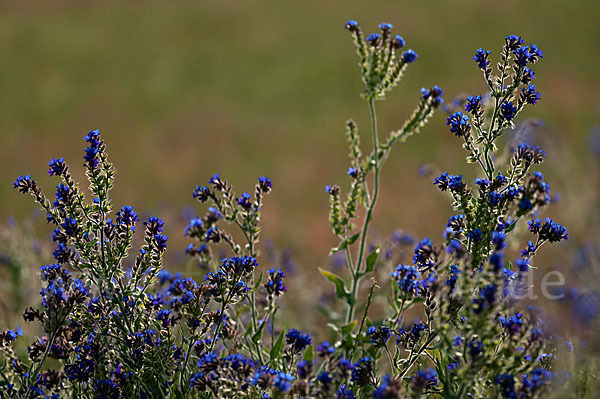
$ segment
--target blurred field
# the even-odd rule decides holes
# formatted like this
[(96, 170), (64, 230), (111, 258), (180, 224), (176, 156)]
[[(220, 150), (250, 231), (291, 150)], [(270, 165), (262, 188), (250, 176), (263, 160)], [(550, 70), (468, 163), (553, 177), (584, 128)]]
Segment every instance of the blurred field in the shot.
[[(171, 253), (181, 253), (185, 246), (179, 213), (188, 207), (201, 212), (190, 196), (196, 184), (202, 184), (216, 171), (227, 177), (239, 191), (250, 190), (257, 176), (270, 175), (276, 187), (265, 204), (264, 235), (278, 247), (290, 248), (298, 262), (311, 270), (327, 262), (327, 249), (335, 243), (327, 222), (328, 199), (322, 187), (332, 182), (347, 182), (344, 121), (352, 116), (366, 133), (368, 124), (367, 108), (357, 94), (362, 90), (352, 43), (342, 26), (347, 19), (357, 19), (367, 31), (388, 20), (420, 56), (399, 87), (379, 109), (382, 134), (399, 126), (416, 104), (419, 88), (437, 83), (444, 88), (447, 102), (464, 91), (475, 95), (486, 89), (472, 58), (475, 49), (486, 46), (496, 57), (506, 34), (516, 33), (544, 49), (544, 59), (535, 68), (542, 102), (525, 112), (542, 120), (545, 126), (538, 132), (549, 151), (549, 174), (554, 190), (563, 193), (563, 201), (549, 211), (554, 215), (571, 215), (576, 224), (596, 220), (569, 207), (569, 200), (593, 201), (594, 192), (584, 192), (591, 160), (587, 139), (589, 130), (598, 122), (600, 80), (598, 72), (600, 32), (598, 2), (534, 1), (305, 1), (300, 2), (122, 1), (89, 2), (59, 1), (41, 4), (29, 1), (0, 3), (0, 221), (14, 215), (20, 221), (34, 206), (11, 188), (17, 174), (31, 173), (52, 196), (54, 181), (47, 178), (47, 161), (54, 156), (65, 156), (76, 176), (82, 177), (83, 134), (100, 127), (119, 175), (113, 197), (116, 205), (133, 204), (138, 211), (152, 211), (166, 218)], [(396, 148), (383, 173), (383, 193), (376, 214), (378, 233), (387, 235), (400, 226), (420, 236), (440, 237), (443, 224), (451, 212), (446, 198), (435, 190), (429, 179), (419, 177), (418, 166), (432, 163), (451, 172), (467, 172), (458, 143), (444, 125), (444, 115), (440, 111), (419, 136)], [(574, 241), (588, 230), (584, 225), (571, 230)], [(38, 233), (44, 238), (50, 229), (42, 226)]]

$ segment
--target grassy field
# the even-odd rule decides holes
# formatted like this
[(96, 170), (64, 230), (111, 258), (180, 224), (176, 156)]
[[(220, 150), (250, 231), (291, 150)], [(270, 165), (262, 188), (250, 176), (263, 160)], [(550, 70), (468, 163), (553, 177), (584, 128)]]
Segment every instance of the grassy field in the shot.
[[(249, 189), (258, 175), (269, 175), (276, 186), (265, 207), (264, 234), (279, 246), (292, 248), (297, 259), (312, 268), (326, 262), (326, 251), (334, 242), (326, 220), (328, 200), (322, 188), (330, 182), (346, 182), (347, 162), (343, 124), (351, 116), (367, 131), (368, 110), (358, 95), (361, 89), (353, 46), (342, 25), (349, 18), (357, 19), (368, 32), (382, 20), (391, 22), (419, 56), (398, 90), (378, 109), (383, 133), (399, 126), (416, 104), (419, 88), (437, 83), (444, 88), (446, 101), (464, 92), (476, 95), (486, 88), (471, 58), (477, 47), (491, 48), (496, 56), (506, 33), (516, 33), (541, 46), (546, 56), (536, 67), (538, 89), (542, 92), (542, 102), (527, 113), (544, 121), (540, 134), (555, 162), (553, 187), (562, 192), (573, 184), (571, 177), (560, 171), (559, 160), (571, 159), (570, 170), (581, 173), (588, 164), (587, 137), (589, 129), (598, 122), (600, 80), (597, 70), (600, 29), (594, 16), (600, 7), (593, 1), (409, 1), (306, 1), (298, 2), (266, 1), (197, 2), (123, 1), (90, 2), (60, 1), (41, 5), (30, 2), (0, 3), (0, 221), (14, 214), (18, 219), (29, 213), (33, 206), (10, 188), (16, 175), (30, 172), (50, 193), (55, 183), (45, 178), (47, 161), (54, 156), (63, 156), (70, 162), (74, 173), (81, 178), (82, 136), (91, 129), (101, 128), (118, 173), (115, 205), (134, 204), (138, 210), (167, 214), (167, 233), (174, 239), (170, 249), (181, 252), (185, 245), (178, 213), (187, 207), (202, 211), (191, 199), (192, 189), (218, 170), (241, 191)], [(433, 163), (439, 168), (461, 173), (463, 153), (444, 125), (444, 114), (438, 113), (421, 135), (398, 147), (384, 170), (382, 200), (376, 215), (381, 235), (403, 226), (416, 234), (437, 237), (450, 211), (446, 198), (438, 194), (429, 180), (419, 177), (418, 166)], [(567, 206), (559, 203), (551, 212), (569, 214)]]

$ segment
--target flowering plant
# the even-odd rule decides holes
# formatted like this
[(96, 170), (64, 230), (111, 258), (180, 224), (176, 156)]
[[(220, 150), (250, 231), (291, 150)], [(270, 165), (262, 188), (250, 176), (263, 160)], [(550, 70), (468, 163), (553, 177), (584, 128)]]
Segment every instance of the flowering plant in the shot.
[[(539, 100), (530, 66), (540, 59), (543, 52), (514, 35), (506, 37), (496, 76), (490, 66), (489, 51), (478, 49), (474, 58), (489, 87), (489, 95), (467, 97), (463, 111), (452, 112), (447, 119), (450, 130), (462, 141), (470, 162), (481, 166), (482, 176), (469, 186), (461, 175), (440, 174), (433, 183), (441, 190), (450, 194), (456, 214), (449, 218), (441, 244), (424, 237), (416, 246), (411, 264), (392, 264), (379, 246), (369, 247), (367, 238), (378, 196), (381, 170), (393, 147), (419, 131), (443, 101), (439, 86), (421, 90), (417, 107), (405, 124), (381, 141), (374, 107), (397, 83), (418, 55), (412, 50), (403, 51), (404, 38), (392, 34), (392, 24), (381, 23), (380, 32), (365, 36), (356, 20), (345, 24), (354, 39), (371, 119), (372, 150), (363, 156), (357, 125), (351, 120), (346, 125), (350, 151), (350, 187), (344, 201), (340, 185), (329, 185), (331, 226), (340, 243), (331, 252), (344, 254), (348, 273), (342, 276), (320, 268), (321, 274), (333, 285), (338, 302), (330, 308), (329, 340), (316, 344), (307, 332), (277, 327), (278, 299), (287, 292), (284, 271), (274, 268), (262, 269), (258, 263), (261, 213), (265, 196), (273, 189), (270, 178), (260, 177), (251, 193), (236, 194), (228, 181), (217, 173), (193, 191), (193, 197), (208, 206), (205, 216), (192, 219), (184, 232), (193, 241), (185, 251), (211, 270), (200, 283), (161, 268), (168, 237), (163, 234), (164, 221), (154, 216), (143, 222), (142, 245), (134, 258), (129, 257), (140, 220), (131, 206), (124, 206), (114, 214), (110, 194), (116, 176), (98, 129), (87, 134), (84, 161), (93, 201), (88, 201), (62, 158), (50, 160), (49, 175), (60, 178), (54, 202), (48, 199), (31, 176), (19, 176), (13, 186), (21, 192), (32, 194), (54, 226), (55, 264), (41, 267), (42, 306), (25, 310), (24, 321), (40, 323), (43, 333), (21, 354), (14, 346), (22, 332), (19, 327), (0, 332), (0, 392), (4, 398), (205, 398), (216, 397), (281, 398), (285, 397), (348, 398), (442, 397), (447, 398), (485, 397), (536, 398), (555, 375), (551, 370), (556, 338), (546, 331), (535, 308), (521, 309), (517, 298), (523, 291), (523, 277), (531, 267), (531, 261), (544, 243), (567, 239), (566, 228), (549, 219), (531, 219), (527, 226), (533, 237), (513, 262), (504, 253), (514, 243), (524, 221), (549, 203), (549, 187), (541, 173), (530, 170), (547, 155), (539, 148), (523, 143), (510, 149), (508, 166), (494, 158), (498, 141), (524, 107)], [(213, 244), (225, 243), (230, 256), (215, 260)], [(385, 304), (378, 313), (370, 308), (377, 300)]]

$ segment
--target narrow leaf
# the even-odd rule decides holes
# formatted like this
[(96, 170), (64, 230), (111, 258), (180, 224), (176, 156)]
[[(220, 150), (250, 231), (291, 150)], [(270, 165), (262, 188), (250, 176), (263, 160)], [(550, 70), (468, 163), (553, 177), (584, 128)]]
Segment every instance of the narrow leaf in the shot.
[(271, 360), (277, 359), (280, 355), (283, 349), (284, 345), (284, 336), (285, 330), (282, 330), (277, 340), (274, 344), (272, 348), (271, 347), (270, 356)]
[(347, 335), (349, 333), (353, 331), (357, 324), (357, 320), (353, 320), (353, 321), (341, 327), (341, 331), (343, 335)]
[(324, 276), (335, 285), (336, 291), (336, 296), (340, 299), (347, 299), (348, 295), (345, 286), (344, 280), (339, 276), (333, 273), (323, 269), (319, 268), (320, 273)]
[(312, 362), (313, 358), (313, 346), (311, 345), (310, 344), (304, 353), (304, 357), (303, 360), (307, 361)]
[(344, 250), (350, 245), (354, 243), (359, 238), (360, 234), (361, 233), (357, 233), (353, 235), (344, 240), (336, 247), (332, 249), (331, 248), (330, 254), (333, 254), (342, 250)]
[(370, 273), (373, 272), (375, 264), (378, 258), (380, 251), (380, 247), (377, 247), (366, 259), (366, 273)]

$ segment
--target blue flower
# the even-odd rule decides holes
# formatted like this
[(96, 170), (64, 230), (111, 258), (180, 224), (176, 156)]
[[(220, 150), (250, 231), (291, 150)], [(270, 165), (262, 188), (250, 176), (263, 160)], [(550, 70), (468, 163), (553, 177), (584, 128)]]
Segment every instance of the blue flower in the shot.
[(524, 258), (518, 258), (515, 262), (515, 264), (519, 269), (521, 272), (525, 272), (529, 270), (529, 263), (528, 259)]
[(489, 64), (490, 63), (489, 58), (490, 53), (491, 55), (491, 51), (482, 49), (483, 48), (480, 48), (476, 50), (476, 54), (473, 58), (473, 60), (477, 63), (479, 68), (481, 69), (485, 69)]
[(68, 216), (65, 220), (61, 225), (62, 229), (63, 228), (64, 232), (67, 236), (72, 237), (76, 235), (78, 231), (78, 223), (76, 219), (72, 217)]
[(219, 184), (217, 183), (221, 180), (220, 177), (220, 173), (216, 173), (209, 179), (208, 184)]
[(129, 206), (123, 206), (121, 210), (117, 214), (116, 222), (123, 225), (130, 226), (134, 226), (137, 221), (139, 221), (137, 214), (133, 211), (133, 207)]
[(334, 346), (332, 345), (327, 341), (323, 341), (317, 348), (317, 351), (320, 357), (326, 357), (334, 354), (336, 350)]
[(154, 240), (158, 250), (161, 253), (165, 251), (167, 247), (167, 243), (168, 237), (161, 233), (157, 233), (159, 234), (154, 235)]
[(386, 374), (383, 378), (381, 383), (373, 393), (373, 399), (384, 399), (399, 398), (402, 391), (403, 384), (403, 380), (399, 378), (395, 379), (388, 374)]
[(503, 232), (495, 231), (492, 234), (492, 243), (495, 244), (495, 251), (499, 251), (505, 248), (506, 246), (505, 240), (507, 235)]
[(521, 80), (523, 84), (527, 84), (531, 82), (532, 80), (536, 78), (535, 75), (534, 71), (532, 70), (528, 67), (524, 67), (523, 70), (521, 78)]
[(540, 147), (535, 145), (531, 145), (527, 143), (519, 143), (515, 155), (518, 160), (522, 160), (528, 163), (538, 164), (542, 162), (544, 157), (548, 154)]
[(212, 242), (217, 243), (221, 240), (221, 235), (219, 231), (217, 226), (213, 226), (208, 229), (206, 233), (206, 242)]
[(482, 240), (483, 234), (481, 230), (482, 229), (476, 228), (472, 230), (468, 232), (467, 232), (466, 236), (476, 243)]
[(70, 202), (71, 196), (70, 190), (68, 186), (65, 185), (61, 182), (56, 186), (57, 190), (55, 196), (55, 201), (53, 202), (53, 206), (56, 207), (61, 205), (62, 204), (67, 204)]
[(295, 377), (289, 374), (283, 372), (279, 372), (275, 377), (273, 381), (273, 383), (274, 387), (278, 389), (279, 391), (286, 392), (290, 389), (292, 381), (293, 382), (295, 378)]
[(68, 263), (71, 259), (72, 254), (71, 250), (67, 247), (65, 243), (60, 242), (58, 245), (57, 249), (53, 252), (53, 256), (59, 264), (64, 264)]
[(493, 206), (497, 206), (501, 202), (503, 198), (503, 195), (504, 194), (493, 191), (488, 194), (488, 199), (489, 203)]
[(505, 38), (505, 44), (509, 50), (514, 50), (518, 48), (523, 42), (523, 40), (520, 36), (511, 34), (506, 37)]
[(465, 218), (463, 214), (459, 214), (451, 217), (450, 218), (447, 223), (446, 227), (451, 228), (454, 233), (460, 233), (462, 232), (464, 227), (465, 227)]
[(503, 316), (497, 317), (503, 327), (512, 335), (518, 333), (520, 329), (523, 324), (522, 315), (520, 312), (518, 312), (508, 318)]
[(517, 395), (515, 391), (515, 381), (513, 376), (509, 374), (499, 374), (495, 379), (494, 383), (500, 387), (500, 392), (503, 398), (516, 399)]
[(18, 336), (23, 336), (23, 331), (20, 326), (17, 326), (16, 329), (12, 329), (7, 331), (7, 336), (10, 341), (14, 341)]
[(471, 126), (469, 122), (470, 120), (468, 116), (459, 111), (453, 113), (447, 118), (446, 125), (450, 125), (450, 132), (454, 133), (457, 137), (461, 137), (466, 135), (470, 132)]
[(245, 192), (238, 198), (238, 205), (240, 205), (243, 209), (248, 210), (251, 208), (252, 204), (251, 200), (251, 196), (249, 193)]
[(402, 55), (403, 62), (409, 64), (414, 62), (418, 56), (418, 55), (414, 50), (410, 49), (407, 49)]
[(357, 169), (353, 167), (349, 167), (348, 171), (347, 172), (348, 175), (354, 178), (357, 178), (358, 174), (358, 173)]
[(164, 223), (162, 219), (155, 217), (150, 217), (144, 224), (151, 235), (154, 235), (163, 231), (163, 229)]
[(184, 231), (184, 235), (187, 237), (192, 237), (196, 234), (201, 233), (204, 225), (202, 218), (198, 217), (191, 219), (189, 223), (186, 227)]
[(339, 388), (336, 393), (336, 399), (355, 399), (355, 396), (352, 390), (348, 389), (347, 388), (345, 384), (342, 384)]
[(85, 150), (84, 159), (89, 167), (94, 168), (98, 165), (98, 155), (100, 151), (101, 140), (100, 137), (100, 130), (93, 130), (88, 133), (84, 139), (90, 144)]
[(493, 183), (493, 187), (497, 188), (503, 186), (503, 185), (508, 183), (508, 180), (500, 171), (497, 176), (494, 178)]
[(531, 397), (540, 390), (551, 381), (554, 377), (554, 373), (542, 368), (538, 368), (533, 370), (532, 370), (530, 374), (523, 374), (522, 381), (523, 389), (531, 394)]
[(504, 256), (502, 252), (493, 252), (489, 259), (489, 263), (493, 266), (494, 266), (494, 271), (496, 272), (503, 269), (504, 265)]
[(259, 187), (263, 193), (268, 193), (272, 188), (272, 182), (270, 178), (263, 176), (262, 176), (258, 179), (258, 183)]
[(52, 176), (54, 175), (61, 176), (66, 172), (67, 168), (63, 158), (53, 158), (49, 163), (49, 175)]
[(384, 33), (392, 29), (393, 29), (393, 25), (389, 23), (382, 23), (378, 25), (379, 29), (381, 29)]
[(97, 129), (96, 130), (90, 131), (84, 138), (85, 141), (89, 143), (89, 145), (96, 147), (100, 146), (100, 131), (101, 130)]
[(353, 20), (350, 20), (345, 23), (345, 29), (346, 29), (352, 32), (355, 32), (359, 30), (359, 25), (357, 21)]
[(18, 176), (16, 180), (13, 184), (14, 189), (15, 188), (19, 190), (18, 191), (24, 194), (30, 192), (35, 182), (32, 180), (30, 175), (21, 175), (23, 176)]
[(395, 271), (390, 274), (395, 280), (400, 290), (407, 293), (416, 294), (418, 293), (422, 286), (421, 274), (415, 266), (407, 265), (400, 265), (396, 267)]
[(212, 192), (210, 190), (207, 186), (196, 186), (196, 188), (193, 193), (193, 198), (197, 199), (202, 202), (204, 202), (209, 199), (208, 198), (212, 196)]
[(229, 276), (233, 277), (237, 277), (241, 276), (244, 277), (248, 275), (253, 272), (258, 265), (258, 263), (255, 258), (247, 256), (241, 257), (231, 257), (222, 259), (221, 264), (221, 270), (225, 272)]
[(465, 106), (465, 110), (473, 114), (478, 114), (478, 113), (481, 108), (481, 102), (482, 98), (480, 95), (476, 96), (468, 96), (466, 102)]
[(462, 175), (450, 175), (449, 176), (447, 172), (443, 172), (441, 175), (434, 180), (434, 185), (437, 185), (440, 190), (443, 191), (449, 190), (453, 192), (458, 193), (462, 192), (466, 186), (462, 180)]
[(529, 52), (529, 56), (528, 61), (531, 63), (535, 63), (537, 62), (539, 58), (543, 58), (543, 52), (534, 44), (530, 44), (528, 51)]
[(521, 46), (514, 50), (513, 51), (513, 52), (515, 56), (515, 63), (520, 67), (526, 67), (527, 63), (528, 63), (531, 56), (529, 49), (527, 46)]
[(477, 298), (472, 299), (473, 310), (475, 314), (479, 314), (483, 311), (488, 309), (495, 304), (497, 291), (497, 286), (494, 284), (489, 284), (479, 291)]
[(171, 310), (167, 309), (163, 309), (158, 312), (156, 319), (162, 323), (163, 327), (167, 328), (170, 325), (171, 321), (169, 317), (171, 313)]
[(488, 186), (490, 183), (488, 179), (486, 178), (481, 178), (479, 177), (475, 179), (474, 183), (479, 186), (481, 190), (485, 190)]
[(438, 98), (442, 96), (443, 92), (443, 90), (438, 85), (434, 85), (431, 89), (430, 92), (431, 96), (435, 98)]
[(432, 241), (427, 237), (426, 237), (417, 244), (414, 251), (413, 261), (418, 265), (423, 266), (432, 266), (436, 257), (435, 252)]
[(467, 345), (468, 349), (469, 355), (474, 358), (478, 357), (482, 352), (483, 350), (483, 342), (475, 340), (476, 339), (471, 339)]
[(458, 266), (459, 265), (453, 264), (455, 265), (451, 265), (447, 275), (446, 284), (448, 286), (453, 290), (455, 286), (458, 276), (461, 272)]
[(536, 86), (529, 83), (527, 88), (524, 87), (520, 89), (522, 90), (521, 97), (524, 102), (528, 104), (536, 104), (538, 100), (540, 100), (541, 96), (539, 92), (536, 91)]
[(367, 43), (374, 47), (379, 43), (381, 36), (380, 34), (376, 33), (372, 33), (368, 35), (366, 39)]
[(435, 386), (437, 386), (437, 373), (433, 368), (429, 368), (425, 370), (420, 370), (415, 373), (411, 378), (411, 384), (413, 387), (413, 389), (421, 390)]
[(294, 352), (299, 352), (303, 350), (312, 343), (311, 338), (309, 334), (303, 333), (295, 329), (290, 329), (286, 335), (286, 343), (291, 346)]
[(284, 284), (285, 273), (280, 269), (275, 270), (273, 267), (267, 270), (269, 277), (269, 281), (264, 285), (270, 295), (278, 296), (286, 292), (287, 288)]
[(505, 101), (501, 106), (501, 114), (503, 118), (509, 121), (511, 121), (515, 117), (517, 112), (517, 108), (513, 103), (509, 101)]
[(405, 41), (400, 35), (396, 35), (392, 41), (392, 45), (395, 49), (399, 49), (405, 46)]
[(363, 357), (357, 361), (354, 365), (351, 376), (351, 381), (355, 383), (358, 387), (363, 387), (370, 383), (373, 370), (373, 363), (371, 357)]
[(328, 185), (325, 187), (325, 191), (329, 194), (333, 196), (337, 195), (339, 193), (340, 189), (340, 187), (336, 185)]
[(308, 377), (312, 370), (313, 365), (311, 361), (303, 360), (299, 361), (297, 367), (298, 367), (298, 371), (297, 373), (299, 378), (304, 379)]
[(328, 372), (322, 372), (317, 376), (316, 380), (320, 383), (324, 385), (329, 385), (333, 380), (333, 379)]
[(392, 335), (391, 331), (387, 325), (382, 325), (380, 326), (370, 326), (367, 330), (367, 336), (369, 336), (371, 344), (377, 346), (384, 346)]
[(537, 234), (541, 240), (547, 240), (551, 242), (557, 242), (568, 239), (568, 233), (566, 228), (558, 223), (555, 222), (548, 218), (542, 219), (536, 219), (532, 220), (528, 223), (529, 229), (533, 234)]

